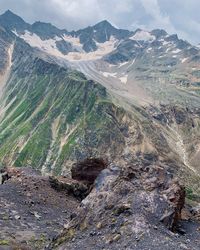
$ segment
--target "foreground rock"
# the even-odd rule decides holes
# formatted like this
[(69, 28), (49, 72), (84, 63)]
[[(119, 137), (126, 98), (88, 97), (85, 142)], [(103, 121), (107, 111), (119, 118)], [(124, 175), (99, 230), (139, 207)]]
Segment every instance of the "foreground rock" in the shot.
[(78, 212), (63, 231), (48, 247), (48, 249), (70, 250), (81, 249), (139, 249), (143, 250), (156, 249), (200, 249), (200, 239), (198, 230), (200, 226), (197, 222), (187, 221), (181, 220), (181, 214), (185, 199), (185, 191), (184, 187), (180, 185), (176, 179), (173, 179), (169, 169), (165, 166), (147, 164), (135, 163), (130, 166), (125, 166), (122, 171), (116, 167), (111, 166), (101, 172), (95, 182), (95, 186), (89, 195), (83, 200)]
[(96, 159), (85, 160), (73, 166), (72, 180), (63, 176), (53, 177), (43, 177), (36, 171), (28, 168), (20, 169), (8, 169), (3, 171), (10, 177), (0, 187), (0, 232), (0, 249), (28, 249), (32, 250), (40, 249), (79, 250), (77, 249), (92, 250), (104, 249), (108, 250), (125, 249), (158, 250), (189, 249), (200, 250), (200, 225), (198, 221), (199, 207), (194, 208), (190, 214), (189, 210), (185, 205), (185, 188), (173, 176), (170, 167), (158, 163), (152, 164), (146, 160), (140, 158), (128, 165), (121, 166), (102, 164), (102, 160)]
[(69, 221), (72, 213), (76, 212), (76, 209), (79, 205), (78, 200), (62, 191), (58, 192), (51, 188), (49, 181), (47, 177), (42, 177), (38, 172), (28, 168), (29, 169), (9, 169), (7, 173), (11, 178), (2, 185), (0, 185), (0, 249), (30, 249), (32, 250), (41, 249), (58, 234)]

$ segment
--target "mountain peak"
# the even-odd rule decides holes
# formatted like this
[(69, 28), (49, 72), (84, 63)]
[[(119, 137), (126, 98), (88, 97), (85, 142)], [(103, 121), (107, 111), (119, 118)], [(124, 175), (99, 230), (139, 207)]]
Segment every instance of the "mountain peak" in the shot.
[(105, 20), (102, 21), (98, 23), (93, 27), (97, 28), (114, 28), (114, 27), (109, 21)]
[(165, 30), (161, 29), (155, 29), (151, 31), (151, 34), (155, 36), (156, 36), (156, 38), (164, 37), (168, 35), (168, 34)]
[(4, 12), (1, 16), (1, 17), (8, 18), (15, 18), (23, 20), (21, 17), (14, 13), (10, 10), (8, 8), (8, 10)]
[(47, 28), (50, 29), (54, 29), (58, 30), (58, 28), (57, 28), (53, 25), (50, 23), (38, 21), (36, 21), (36, 22), (32, 24), (32, 29), (43, 29)]
[(65, 30), (61, 30), (56, 27), (50, 23), (42, 22), (38, 21), (34, 23), (31, 27), (31, 31), (32, 31), (38, 35), (42, 38), (44, 39), (48, 39), (53, 37), (55, 36), (59, 36), (63, 34), (63, 32), (66, 33), (68, 32)]
[(3, 15), (16, 15), (9, 9), (5, 11)]
[(11, 10), (7, 10), (6, 12), (1, 15), (0, 16), (0, 25), (4, 27), (5, 28), (11, 29), (22, 30), (26, 29), (28, 26), (28, 24), (19, 16), (14, 13)]

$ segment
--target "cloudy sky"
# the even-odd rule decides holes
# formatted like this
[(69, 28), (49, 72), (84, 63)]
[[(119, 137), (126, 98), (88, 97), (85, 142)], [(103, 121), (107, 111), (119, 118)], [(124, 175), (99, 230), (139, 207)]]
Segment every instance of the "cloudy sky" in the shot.
[(69, 30), (82, 28), (86, 26), (94, 24), (102, 20), (106, 19), (116, 26), (122, 28), (133, 30), (140, 28), (151, 30), (155, 28), (162, 28), (166, 30), (170, 33), (177, 33), (182, 38), (188, 40), (193, 43), (200, 43), (200, 17), (199, 13), (200, 7), (200, 0), (0, 0), (0, 7), (1, 13), (8, 9), (9, 9), (23, 17), (28, 22), (32, 23), (37, 20), (53, 23), (59, 27)]

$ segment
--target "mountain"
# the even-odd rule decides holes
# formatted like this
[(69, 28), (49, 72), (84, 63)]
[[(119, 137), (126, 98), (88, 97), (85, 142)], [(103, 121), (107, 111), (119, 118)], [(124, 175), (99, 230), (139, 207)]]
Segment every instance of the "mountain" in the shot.
[(111, 25), (108, 21), (105, 20), (91, 27), (89, 27), (85, 29), (80, 30), (74, 33), (75, 37), (79, 37), (80, 43), (83, 44), (83, 49), (87, 52), (95, 51), (98, 50), (98, 43), (104, 43), (110, 41), (111, 38), (118, 39), (118, 40), (123, 39), (129, 36), (131, 32), (130, 32), (127, 30), (121, 30), (117, 29)]
[[(170, 35), (166, 31), (158, 29), (152, 31), (140, 30), (130, 31), (116, 28), (107, 21), (76, 31), (60, 29), (49, 23), (37, 22), (31, 25), (10, 11), (6, 11), (0, 18), (0, 185), (3, 204), (0, 208), (0, 215), (8, 219), (8, 225), (0, 216), (0, 227), (3, 228), (0, 244), (6, 243), (5, 238), (11, 235), (35, 249), (43, 249), (48, 242), (48, 249), (76, 249), (92, 247), (95, 239), (97, 247), (107, 249), (160, 249), (161, 243), (163, 249), (179, 249), (179, 245), (185, 246), (187, 238), (191, 249), (200, 249), (197, 234), (198, 223), (196, 219), (199, 210), (189, 208), (200, 202), (200, 168), (199, 164), (200, 154), (200, 52), (199, 48), (179, 38), (176, 34)], [(179, 223), (183, 207), (191, 220)], [(64, 210), (60, 204), (65, 204), (67, 211), (67, 219)], [(24, 222), (27, 218), (21, 220), (23, 213), (28, 217), (28, 223)], [(29, 235), (18, 232), (29, 229)], [(179, 236), (185, 233), (182, 229), (186, 225), (186, 236)], [(55, 216), (57, 221), (49, 222)], [(64, 223), (65, 230), (60, 233)], [(173, 232), (180, 233), (178, 238)], [(20, 223), (13, 223), (13, 219)]]
[[(77, 31), (69, 32), (65, 30), (61, 30), (50, 24), (37, 22), (32, 25), (28, 25), (19, 17), (9, 11), (0, 17), (2, 27), (6, 29), (1, 34), (1, 44), (3, 59), (2, 64), (2, 88), (4, 92), (1, 99), (2, 106), (1, 110), (0, 139), (1, 143), (0, 154), (1, 161), (7, 165), (23, 166), (28, 165), (46, 172), (60, 173), (67, 170), (69, 164), (76, 159), (80, 160), (90, 156), (101, 156), (106, 154), (109, 159), (124, 160), (134, 158), (136, 154), (152, 155), (153, 159), (161, 159), (165, 162), (170, 160), (177, 166), (182, 165), (180, 171), (190, 172), (191, 176), (198, 176), (199, 167), (198, 162), (199, 156), (198, 149), (199, 141), (198, 137), (199, 117), (199, 100), (198, 67), (199, 49), (185, 41), (179, 39), (177, 35), (169, 35), (163, 30), (154, 30), (150, 32), (138, 29), (134, 32), (115, 28), (108, 21), (103, 21), (91, 27)], [(89, 40), (96, 46), (87, 53), (86, 45)], [(14, 26), (14, 19), (20, 27), (20, 31)], [(38, 143), (41, 147), (38, 152)]]

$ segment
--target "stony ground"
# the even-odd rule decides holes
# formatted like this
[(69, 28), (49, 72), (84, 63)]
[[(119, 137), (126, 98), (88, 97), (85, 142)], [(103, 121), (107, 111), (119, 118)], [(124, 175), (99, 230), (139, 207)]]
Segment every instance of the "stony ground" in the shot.
[[(51, 188), (47, 177), (42, 177), (32, 170), (28, 169), (22, 169), (19, 173), (15, 173), (15, 175), (0, 187), (0, 249), (15, 249), (14, 246), (18, 244), (25, 247), (25, 249), (41, 249), (60, 232), (68, 221), (70, 216), (76, 209), (79, 205), (79, 202), (74, 198), (67, 196), (65, 192), (58, 192)], [(22, 248), (15, 248), (20, 249)]]
[(156, 225), (151, 227), (149, 231), (150, 232), (142, 233), (137, 237), (133, 236), (131, 229), (128, 234), (119, 229), (125, 224), (131, 223), (130, 220), (133, 219), (127, 217), (123, 219), (121, 215), (121, 217), (115, 219), (110, 225), (105, 228), (100, 228), (98, 222), (96, 225), (78, 233), (73, 239), (57, 249), (62, 250), (77, 250), (81, 249), (86, 250), (123, 250), (178, 250), (200, 250), (200, 239), (199, 224), (194, 222), (183, 222), (182, 225), (185, 230), (186, 234), (182, 235), (170, 232), (161, 224)]

